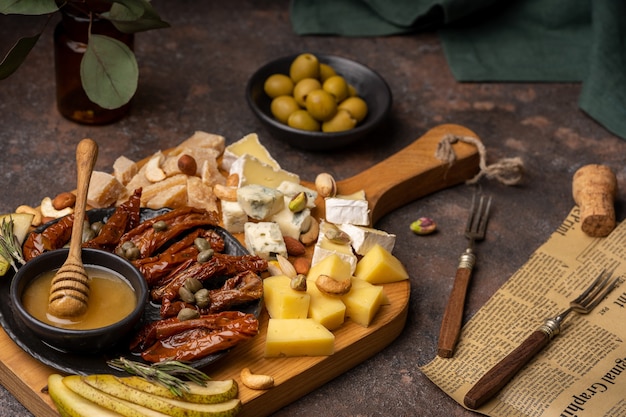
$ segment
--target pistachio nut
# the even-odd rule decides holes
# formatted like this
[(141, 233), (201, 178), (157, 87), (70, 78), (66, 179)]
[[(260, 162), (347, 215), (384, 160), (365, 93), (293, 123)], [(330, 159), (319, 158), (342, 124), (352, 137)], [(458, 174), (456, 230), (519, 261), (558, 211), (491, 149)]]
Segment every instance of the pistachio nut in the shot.
[(288, 207), (291, 212), (298, 213), (305, 209), (307, 205), (307, 202), (308, 198), (306, 193), (302, 191), (293, 197), (290, 201), (288, 205)]
[(315, 180), (315, 186), (318, 192), (321, 196), (325, 198), (330, 197), (334, 197), (337, 192), (337, 188), (335, 179), (328, 173), (319, 173)]
[(330, 241), (334, 243), (345, 245), (351, 242), (350, 236), (346, 233), (338, 228), (334, 225), (325, 222), (324, 232), (324, 236)]
[(307, 278), (305, 274), (298, 274), (290, 280), (290, 288), (296, 291), (306, 291), (307, 289)]
[(415, 221), (411, 223), (410, 228), (415, 234), (422, 235), (427, 235), (432, 233), (436, 230), (437, 226), (435, 222), (431, 218), (425, 217), (421, 217)]

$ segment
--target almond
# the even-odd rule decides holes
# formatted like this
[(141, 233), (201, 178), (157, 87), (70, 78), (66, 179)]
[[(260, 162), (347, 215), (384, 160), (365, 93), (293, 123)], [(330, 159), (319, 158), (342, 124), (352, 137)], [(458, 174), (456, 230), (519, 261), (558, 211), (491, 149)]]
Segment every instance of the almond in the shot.
[(293, 256), (300, 256), (304, 254), (306, 249), (303, 243), (296, 239), (289, 236), (284, 236), (283, 239), (285, 243), (286, 248), (288, 255)]
[(303, 256), (299, 256), (299, 257), (294, 258), (292, 263), (295, 269), (298, 274), (308, 274), (309, 271), (311, 266), (311, 262), (308, 258)]
[(69, 207), (73, 207), (76, 201), (76, 197), (73, 193), (69, 192), (64, 192), (59, 194), (52, 200), (52, 204), (55, 210), (62, 210)]

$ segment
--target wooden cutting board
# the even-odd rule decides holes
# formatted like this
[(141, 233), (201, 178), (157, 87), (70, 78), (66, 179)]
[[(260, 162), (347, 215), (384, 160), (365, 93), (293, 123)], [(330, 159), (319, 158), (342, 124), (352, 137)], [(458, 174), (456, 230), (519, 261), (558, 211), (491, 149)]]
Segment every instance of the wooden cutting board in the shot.
[[(382, 307), (372, 324), (365, 328), (349, 321), (333, 333), (336, 337), (334, 354), (326, 357), (263, 358), (266, 326), (268, 318), (265, 312), (260, 316), (260, 334), (250, 341), (238, 346), (222, 359), (205, 370), (213, 379), (235, 378), (239, 382), (239, 374), (242, 368), (249, 367), (253, 373), (268, 374), (275, 378), (276, 386), (270, 390), (258, 391), (251, 390), (240, 384), (240, 398), (244, 405), (240, 417), (254, 416), (259, 417), (267, 416), (310, 392), (374, 355), (392, 342), (403, 330), (407, 317), (411, 283), (406, 281), (383, 285), (389, 304)], [(447, 124), (434, 128), (402, 150), (374, 166), (350, 178), (338, 181), (338, 193), (347, 194), (364, 189), (369, 200), (373, 223), (389, 212), (418, 198), (463, 182), (473, 177), (479, 171), (479, 158), (477, 148), (462, 142), (452, 145), (457, 159), (452, 165), (445, 164), (434, 156), (439, 143), (446, 134), (476, 137), (474, 133), (462, 126)], [(52, 417), (59, 416), (54, 405), (45, 391), (48, 375), (56, 371), (34, 359), (18, 347), (4, 331), (0, 330), (0, 383), (37, 417)], [(317, 216), (324, 217), (323, 205), (318, 205)]]

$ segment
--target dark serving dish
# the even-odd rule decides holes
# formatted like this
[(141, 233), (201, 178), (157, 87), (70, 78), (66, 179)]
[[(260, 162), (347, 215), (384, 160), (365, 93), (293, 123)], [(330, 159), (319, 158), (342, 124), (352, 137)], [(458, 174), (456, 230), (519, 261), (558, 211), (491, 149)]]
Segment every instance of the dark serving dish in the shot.
[(288, 74), (290, 65), (297, 54), (276, 59), (264, 65), (255, 72), (248, 81), (245, 94), (249, 106), (254, 113), (268, 129), (273, 136), (295, 147), (306, 150), (321, 151), (336, 149), (352, 144), (366, 137), (383, 124), (391, 109), (392, 101), (392, 93), (384, 79), (377, 73), (371, 69), (357, 62), (341, 57), (329, 55), (315, 54), (321, 62), (331, 66), (351, 84), (356, 88), (358, 95), (366, 101), (368, 106), (368, 115), (361, 123), (351, 130), (333, 133), (313, 132), (292, 128), (280, 122), (273, 117), (270, 110), (271, 100), (265, 93), (263, 89), (265, 80), (271, 75), (277, 73)]
[[(9, 295), (13, 277), (8, 274), (0, 282), (0, 323), (7, 334), (21, 349), (40, 362), (61, 372), (79, 374), (111, 373), (120, 375), (124, 373), (108, 366), (107, 361), (115, 358), (124, 357), (137, 361), (142, 361), (141, 356), (130, 353), (128, 346), (130, 335), (126, 340), (98, 354), (88, 354), (66, 351), (52, 346), (44, 342), (14, 315), (15, 307)], [(249, 254), (246, 248), (231, 234), (219, 226), (214, 226), (215, 231), (225, 240), (225, 253), (238, 256)], [(136, 326), (137, 328), (145, 323), (160, 319), (159, 311), (160, 306), (148, 301), (145, 305), (142, 316)], [(202, 368), (211, 364), (226, 355), (228, 351), (221, 351), (190, 363), (193, 367)], [(95, 209), (87, 212), (87, 216), (90, 222), (101, 221), (106, 221), (115, 209)], [(261, 300), (239, 307), (241, 311), (259, 316), (262, 308)], [(154, 210), (150, 209), (141, 209), (141, 221), (163, 214), (167, 209)], [(40, 232), (57, 220), (40, 226), (36, 231)]]

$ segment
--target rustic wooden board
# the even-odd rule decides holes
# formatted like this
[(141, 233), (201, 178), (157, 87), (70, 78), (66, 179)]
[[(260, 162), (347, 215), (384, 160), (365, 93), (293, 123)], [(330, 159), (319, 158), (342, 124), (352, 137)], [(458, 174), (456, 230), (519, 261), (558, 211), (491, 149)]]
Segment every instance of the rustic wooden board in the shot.
[[(276, 386), (268, 391), (253, 391), (240, 384), (240, 397), (244, 405), (241, 416), (263, 417), (272, 413), (310, 392), (374, 355), (390, 344), (403, 330), (407, 316), (410, 294), (410, 281), (383, 285), (389, 304), (383, 306), (370, 326), (365, 328), (349, 321), (336, 331), (335, 353), (327, 357), (263, 358), (263, 354), (268, 316), (264, 312), (260, 318), (260, 332), (258, 336), (234, 349), (225, 357), (205, 370), (214, 379), (234, 378), (239, 381), (239, 373), (243, 367), (249, 367), (252, 372), (271, 375), (275, 378)], [(477, 137), (469, 130), (459, 125), (441, 125), (431, 130), (407, 147), (378, 164), (353, 177), (338, 182), (339, 193), (350, 193), (364, 188), (370, 204), (373, 223), (385, 214), (424, 195), (461, 183), (471, 178), (479, 171), (478, 151), (474, 146), (459, 142), (453, 146), (457, 160), (450, 166), (434, 157), (435, 149), (445, 134)], [(0, 329), (0, 383), (37, 417), (57, 417), (56, 408), (44, 390), (47, 384), (47, 376), (56, 371), (34, 359), (15, 344), (4, 331)], [(317, 215), (323, 217), (323, 207), (319, 207)]]

